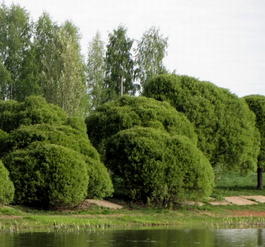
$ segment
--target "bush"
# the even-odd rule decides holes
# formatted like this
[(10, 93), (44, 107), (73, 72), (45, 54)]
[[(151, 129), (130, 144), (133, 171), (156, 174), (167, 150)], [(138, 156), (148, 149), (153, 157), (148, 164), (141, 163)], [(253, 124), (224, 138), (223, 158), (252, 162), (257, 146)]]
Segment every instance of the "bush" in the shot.
[(69, 117), (66, 122), (65, 124), (70, 126), (74, 129), (78, 130), (81, 133), (85, 135), (87, 135), (87, 131), (85, 121), (81, 118), (73, 117)]
[(27, 149), (21, 150), (17, 150), (7, 155), (4, 159), (4, 163), (9, 171), (11, 180), (13, 181), (15, 188), (15, 196), (14, 201), (18, 204), (48, 208), (53, 208), (74, 206), (81, 202), (85, 197), (87, 193), (88, 178), (87, 171), (87, 166), (82, 158), (82, 155), (70, 149), (58, 145), (41, 143), (32, 143)]
[(260, 151), (259, 153), (258, 160), (258, 164), (259, 166), (264, 168), (265, 166), (265, 96), (259, 95), (252, 95), (244, 97), (244, 98), (248, 104), (251, 110), (255, 113), (256, 117), (256, 125), (260, 133), (261, 139)]
[(94, 198), (101, 199), (106, 197), (113, 196), (112, 195), (114, 191), (112, 182), (108, 171), (104, 164), (99, 161), (100, 160), (95, 160), (88, 157), (87, 156), (86, 160), (88, 171), (89, 181), (87, 194), (87, 198)]
[(246, 171), (256, 169), (257, 158), (259, 147), (259, 134), (255, 127), (255, 116), (249, 109), (245, 101), (230, 93), (228, 90), (220, 88), (211, 83), (200, 81), (194, 78), (186, 76), (168, 75), (159, 75), (148, 81), (145, 86), (143, 95), (149, 97), (159, 100), (169, 102), (176, 110), (184, 113), (190, 121), (194, 124), (196, 132), (198, 136), (198, 146), (208, 158), (213, 166), (216, 170), (231, 169)]
[(80, 133), (79, 131), (74, 129), (69, 126), (61, 125), (37, 124), (35, 125), (23, 126), (11, 132), (10, 135), (2, 139), (2, 143), (0, 145), (0, 151), (3, 155), (8, 152), (13, 151), (17, 149), (21, 149), (25, 148), (33, 142), (39, 141), (46, 142), (63, 146), (70, 148), (74, 150), (92, 158), (98, 160), (99, 158), (98, 152), (96, 150), (91, 144), (86, 134)]
[(9, 173), (7, 169), (4, 166), (1, 160), (0, 162), (0, 204), (8, 204), (11, 202), (12, 202), (14, 195), (14, 186), (12, 182), (9, 178)]
[(186, 199), (200, 199), (211, 194), (213, 186), (213, 172), (209, 162), (206, 158), (187, 137), (181, 136), (172, 136), (165, 132), (158, 129), (138, 127), (121, 131), (112, 137), (109, 141), (106, 147), (106, 164), (113, 173), (114, 186), (123, 191), (132, 200), (137, 200), (145, 202), (149, 201), (159, 203), (177, 202)]
[[(15, 101), (0, 101), (0, 126), (4, 131), (0, 130), (0, 157), (4, 157), (11, 152), (22, 149), (27, 149), (31, 144), (35, 142), (60, 145), (74, 150), (80, 154), (80, 158), (87, 162), (87, 167), (92, 173), (88, 175), (91, 179), (90, 185), (88, 191), (89, 196), (94, 197), (110, 196), (112, 190), (113, 190), (109, 174), (104, 166), (100, 161), (98, 152), (91, 144), (87, 136), (86, 129), (86, 125), (83, 119), (71, 117), (67, 117), (67, 115), (62, 109), (55, 105), (47, 103), (44, 98), (37, 96), (29, 96), (25, 101), (20, 103)], [(96, 173), (100, 171), (100, 175)], [(95, 188), (92, 188), (94, 183)]]
[(88, 135), (92, 143), (100, 153), (104, 155), (105, 144), (110, 137), (122, 130), (131, 128), (135, 126), (151, 127), (161, 129), (173, 134), (178, 134), (188, 136), (196, 145), (197, 137), (194, 131), (193, 125), (189, 122), (183, 114), (178, 112), (166, 102), (164, 103), (143, 97), (137, 97), (123, 96), (117, 100), (105, 104), (100, 107), (86, 119)]
[(9, 136), (3, 139), (0, 145), (0, 151), (3, 157), (10, 152), (19, 149), (25, 149), (34, 142), (48, 143), (60, 145), (65, 147), (70, 148), (80, 153), (80, 157), (83, 158), (87, 165), (88, 171), (89, 180), (88, 193), (88, 197), (93, 198), (102, 198), (107, 196), (111, 196), (113, 189), (112, 183), (108, 172), (105, 166), (100, 162), (99, 155), (95, 148), (91, 144), (88, 139), (86, 134), (72, 128), (68, 126), (61, 125), (57, 126), (56, 125), (52, 126), (47, 124), (38, 124), (40, 125), (23, 126), (11, 132)]
[(0, 101), (0, 129), (5, 130), (3, 131), (9, 132), (17, 128), (22, 125), (27, 125), (44, 123), (53, 124), (64, 124), (67, 120), (67, 115), (61, 108), (57, 106), (52, 104), (48, 104), (45, 99), (39, 96), (31, 96), (27, 98), (26, 97), (25, 101), (20, 103), (15, 101)]

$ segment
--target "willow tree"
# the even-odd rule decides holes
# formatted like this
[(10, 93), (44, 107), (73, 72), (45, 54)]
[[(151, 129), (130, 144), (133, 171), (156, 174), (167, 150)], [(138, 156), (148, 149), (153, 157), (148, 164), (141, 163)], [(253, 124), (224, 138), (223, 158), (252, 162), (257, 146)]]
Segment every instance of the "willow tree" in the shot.
[(263, 180), (262, 175), (265, 165), (265, 96), (261, 95), (252, 95), (244, 97), (244, 98), (248, 104), (251, 110), (255, 113), (256, 117), (256, 126), (258, 129), (260, 133), (261, 141), (260, 150), (258, 158), (257, 179), (257, 189), (263, 189)]
[(215, 169), (218, 171), (234, 169), (244, 171), (255, 169), (257, 162), (257, 158), (259, 151), (259, 133), (255, 126), (255, 115), (250, 110), (244, 99), (239, 98), (225, 89), (220, 88), (209, 82), (200, 81), (192, 77), (165, 74), (157, 76), (146, 83), (143, 94), (161, 101), (168, 101), (178, 111), (183, 112), (193, 125), (198, 136), (198, 146), (206, 155)]

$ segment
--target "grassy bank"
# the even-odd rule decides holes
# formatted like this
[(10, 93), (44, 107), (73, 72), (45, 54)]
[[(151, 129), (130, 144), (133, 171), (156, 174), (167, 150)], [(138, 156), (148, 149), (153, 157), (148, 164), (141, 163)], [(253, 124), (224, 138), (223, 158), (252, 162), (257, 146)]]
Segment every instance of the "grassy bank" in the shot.
[[(70, 231), (111, 228), (124, 228), (165, 226), (184, 227), (208, 227), (221, 228), (234, 227), (238, 228), (257, 227), (265, 227), (265, 204), (261, 204), (245, 206), (228, 205), (226, 206), (214, 206), (210, 205), (206, 202), (203, 206), (182, 206), (172, 210), (155, 208), (147, 208), (134, 205), (127, 206), (123, 209), (118, 210), (114, 210), (97, 207), (93, 207), (84, 210), (50, 211), (36, 210), (28, 208), (15, 206), (9, 207), (0, 207), (0, 231), (7, 231), (11, 232), (20, 231)], [(243, 177), (233, 174), (229, 174), (219, 180), (218, 186), (213, 193), (213, 197), (217, 200), (221, 199), (225, 196), (236, 195), (265, 195), (265, 191), (259, 191), (255, 190), (255, 174), (251, 174), (247, 177)]]
[(219, 228), (228, 227), (265, 227), (265, 205), (260, 204), (249, 206), (215, 206), (205, 205), (201, 207), (191, 206), (187, 206), (172, 210), (148, 208), (141, 208), (114, 210), (104, 209), (95, 207), (88, 210), (78, 211), (44, 211), (18, 207), (4, 207), (0, 208), (0, 231), (7, 231), (11, 232), (18, 231), (69, 231), (111, 228), (125, 228), (147, 226), (167, 226), (190, 227), (198, 227), (202, 226)]

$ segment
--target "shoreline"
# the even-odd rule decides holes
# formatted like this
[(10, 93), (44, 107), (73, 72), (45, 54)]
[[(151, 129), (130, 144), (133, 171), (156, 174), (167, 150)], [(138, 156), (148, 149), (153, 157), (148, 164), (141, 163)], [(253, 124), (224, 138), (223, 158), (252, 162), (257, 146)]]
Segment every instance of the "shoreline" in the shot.
[(220, 228), (265, 228), (265, 204), (257, 204), (259, 205), (237, 206), (233, 205), (229, 206), (214, 206), (208, 205), (200, 207), (198, 206), (185, 206), (177, 209), (141, 208), (108, 209), (99, 207), (94, 207), (84, 210), (50, 211), (38, 210), (24, 207), (14, 206), (10, 206), (0, 207), (0, 232), (18, 233), (31, 232), (84, 231), (110, 229), (117, 230), (121, 229), (156, 228), (199, 228), (203, 227), (215, 229)]

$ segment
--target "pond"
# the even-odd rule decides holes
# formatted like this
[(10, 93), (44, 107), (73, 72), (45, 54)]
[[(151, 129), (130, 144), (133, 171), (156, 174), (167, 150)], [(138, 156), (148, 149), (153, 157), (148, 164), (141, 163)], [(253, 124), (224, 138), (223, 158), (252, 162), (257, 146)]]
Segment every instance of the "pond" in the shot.
[(216, 230), (202, 229), (149, 229), (147, 230), (113, 230), (86, 232), (75, 232), (65, 233), (61, 232), (53, 233), (0, 233), (0, 246), (3, 247), (101, 247), (105, 246), (116, 247), (149, 247), (153, 246), (166, 247), (174, 246), (183, 247), (252, 247), (261, 247), (265, 246), (265, 229), (220, 229)]

